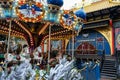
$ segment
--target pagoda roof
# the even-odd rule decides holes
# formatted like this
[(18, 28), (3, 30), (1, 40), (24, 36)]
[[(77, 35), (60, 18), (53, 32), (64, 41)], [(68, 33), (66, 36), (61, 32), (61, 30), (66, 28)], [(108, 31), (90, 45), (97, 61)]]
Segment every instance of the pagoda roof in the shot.
[(101, 0), (101, 1), (93, 3), (92, 4), (85, 7), (84, 8), (85, 12), (88, 13), (100, 10), (105, 9), (116, 6), (120, 6), (120, 3), (113, 3), (108, 0)]

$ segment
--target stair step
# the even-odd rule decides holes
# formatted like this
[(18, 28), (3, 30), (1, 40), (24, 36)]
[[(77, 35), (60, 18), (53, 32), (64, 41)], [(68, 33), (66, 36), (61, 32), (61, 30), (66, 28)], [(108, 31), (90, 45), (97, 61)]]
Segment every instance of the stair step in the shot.
[(115, 64), (115, 62), (104, 62), (104, 64)]
[(115, 61), (106, 60), (103, 62), (111, 63), (115, 63)]
[(114, 62), (117, 60), (111, 60), (113, 59), (110, 60), (106, 59), (103, 61), (107, 61)]
[(108, 58), (105, 60), (113, 61), (117, 60), (115, 59)]
[(115, 58), (115, 57), (110, 55), (106, 55), (105, 58)]
[(116, 69), (116, 66), (114, 65), (109, 65), (111, 66), (107, 65), (103, 65), (103, 68), (115, 69)]
[(111, 61), (115, 61), (116, 59), (112, 57), (106, 57), (105, 60)]
[(100, 72), (102, 72), (106, 71), (106, 72), (110, 73), (108, 72), (112, 72), (116, 73), (118, 71), (114, 70), (110, 71), (110, 70), (105, 69)]
[(113, 67), (111, 68), (116, 68), (116, 65), (112, 65), (108, 64), (107, 65), (103, 65), (103, 67), (111, 67), (109, 68)]
[(112, 77), (117, 77), (117, 75), (115, 74), (111, 74), (101, 73), (101, 76), (105, 76)]
[(116, 68), (116, 65), (112, 65), (106, 64), (108, 65), (103, 65), (103, 67), (105, 67)]
[(105, 60), (104, 60), (101, 73), (101, 77), (103, 77), (111, 79), (116, 79), (117, 77), (117, 69), (115, 63), (116, 65), (115, 58), (116, 57), (110, 56), (105, 56)]
[(107, 69), (105, 68), (110, 69), (116, 69), (116, 67), (108, 66), (103, 66), (103, 68), (104, 68)]
[(111, 67), (107, 66), (109, 67), (104, 67), (101, 69), (107, 69), (112, 70), (116, 70), (116, 67)]
[(114, 62), (112, 61), (104, 61), (104, 63), (108, 63), (115, 64), (115, 60)]
[(115, 64), (115, 62), (109, 61), (104, 61), (104, 63), (110, 63), (113, 64), (111, 63)]
[(103, 71), (100, 73), (104, 73), (113, 74), (117, 74), (117, 72), (115, 71)]
[(115, 61), (114, 63), (112, 62), (113, 63), (109, 62), (104, 62), (104, 64), (111, 64), (115, 65)]
[(116, 65), (114, 64), (105, 64), (102, 66), (110, 66), (114, 67)]
[(117, 70), (117, 69), (105, 68), (103, 68), (102, 71), (107, 71), (112, 72), (112, 71), (116, 72)]
[(101, 78), (105, 78), (102, 80), (116, 80), (117, 77), (111, 77), (105, 76), (101, 76)]
[(115, 64), (115, 62), (109, 62), (105, 61), (107, 62), (104, 61), (104, 63)]

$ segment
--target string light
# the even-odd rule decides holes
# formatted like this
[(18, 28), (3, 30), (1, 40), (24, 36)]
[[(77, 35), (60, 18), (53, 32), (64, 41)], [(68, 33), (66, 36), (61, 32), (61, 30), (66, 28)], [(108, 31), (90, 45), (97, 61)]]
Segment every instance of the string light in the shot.
[(21, 28), (27, 32), (30, 38), (31, 44), (32, 42), (31, 46), (35, 45), (33, 43), (33, 41), (32, 34), (21, 24), (19, 24), (21, 23), (16, 20), (13, 21), (16, 22)]
[[(51, 34), (51, 36), (52, 36), (62, 33), (70, 31), (68, 30), (61, 30), (63, 31), (56, 32)], [(49, 36), (50, 35), (46, 35), (43, 39), (40, 45), (43, 44), (43, 43)], [(56, 37), (58, 37), (57, 35)], [(62, 36), (61, 35), (61, 37), (62, 37)]]

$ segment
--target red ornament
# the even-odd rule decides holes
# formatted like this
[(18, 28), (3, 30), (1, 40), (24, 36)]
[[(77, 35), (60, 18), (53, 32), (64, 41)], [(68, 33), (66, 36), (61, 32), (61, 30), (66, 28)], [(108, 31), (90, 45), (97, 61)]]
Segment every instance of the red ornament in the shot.
[(10, 22), (11, 18), (7, 18), (6, 21), (9, 22)]
[(33, 60), (34, 56), (32, 52), (30, 55), (30, 59), (31, 57)]
[(42, 7), (42, 4), (38, 2), (35, 4), (39, 7)]
[(16, 59), (19, 60), (21, 59), (20, 56), (17, 56)]
[(69, 12), (70, 11), (66, 10), (65, 9), (64, 14), (69, 14)]
[(24, 1), (22, 0), (19, 2), (19, 5), (23, 5), (24, 3)]
[(109, 21), (110, 26), (113, 26), (113, 22), (111, 18)]
[(32, 14), (35, 15), (36, 13), (34, 8), (32, 8)]
[(43, 53), (39, 53), (39, 55), (37, 56), (41, 57), (42, 55), (41, 54)]

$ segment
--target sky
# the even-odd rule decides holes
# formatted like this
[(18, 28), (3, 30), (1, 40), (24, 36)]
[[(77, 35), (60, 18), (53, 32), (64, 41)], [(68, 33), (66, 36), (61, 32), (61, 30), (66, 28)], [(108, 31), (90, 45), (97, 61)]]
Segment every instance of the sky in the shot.
[(82, 0), (64, 0), (64, 4), (62, 8), (66, 9), (70, 9), (74, 7), (79, 4), (81, 4)]
[[(64, 9), (68, 10), (74, 7), (81, 7), (83, 3), (82, 4), (82, 0), (62, 0), (64, 1), (64, 5), (63, 5), (62, 9)], [(98, 0), (84, 0), (85, 2), (84, 3), (85, 5), (89, 5), (91, 2), (96, 1), (100, 1)], [(46, 1), (48, 0), (35, 0), (33, 1), (41, 2), (45, 4), (46, 4)], [(16, 0), (14, 1), (18, 1), (20, 0)]]
[(82, 1), (83, 0), (62, 0), (64, 1), (64, 5), (63, 5), (62, 9), (67, 9), (68, 10), (74, 7), (80, 8), (80, 6), (81, 8), (83, 4), (84, 3), (84, 6), (91, 5), (91, 3), (99, 1), (102, 1), (100, 0), (84, 0), (84, 2), (83, 2)]

